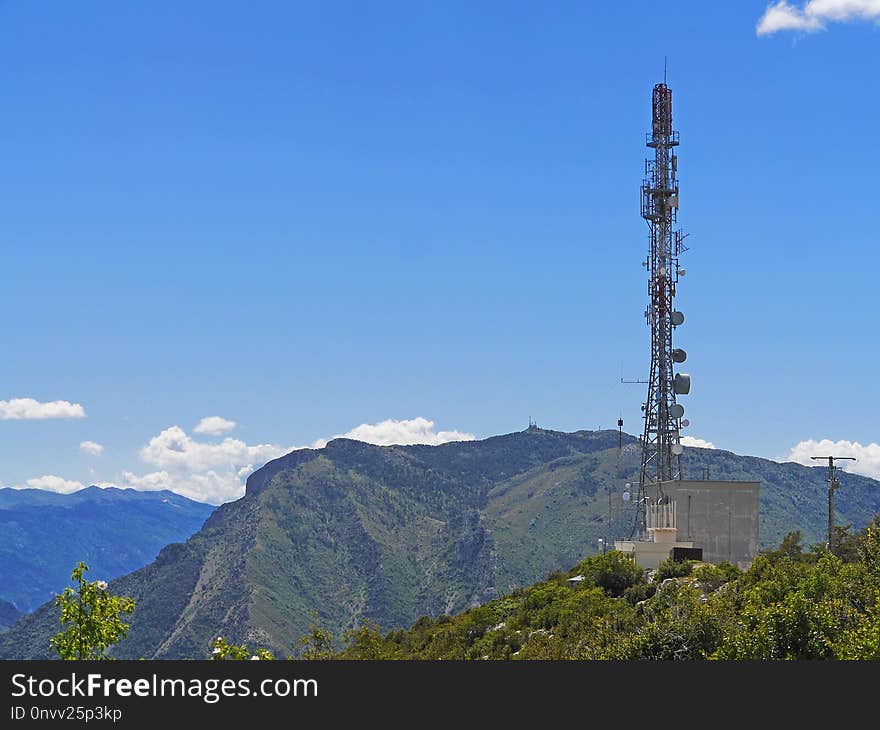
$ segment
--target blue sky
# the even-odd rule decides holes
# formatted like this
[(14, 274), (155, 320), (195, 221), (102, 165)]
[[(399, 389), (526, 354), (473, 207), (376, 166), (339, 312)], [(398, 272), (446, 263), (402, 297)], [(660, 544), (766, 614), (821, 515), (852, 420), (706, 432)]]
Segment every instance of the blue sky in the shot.
[[(280, 452), (390, 419), (430, 419), (359, 432), (384, 443), (413, 429), (430, 442), (442, 430), (481, 437), (523, 429), (530, 416), (549, 429), (609, 428), (622, 413), (627, 431), (638, 434), (642, 386), (620, 385), (620, 377), (645, 378), (649, 357), (643, 268), (648, 232), (637, 208), (652, 90), (667, 58), (680, 144), (681, 224), (690, 234), (678, 301), (688, 320), (677, 334), (694, 384), (685, 404), (693, 435), (739, 453), (785, 457), (801, 442), (826, 438), (859, 452), (861, 469), (880, 476), (877, 305), (876, 173), (880, 168), (875, 87), (880, 35), (870, 4), (830, 1), (791, 4), (678, 2), (666, 5), (659, 27), (650, 3), (470, 3), (100, 2), (49, 5), (11, 0), (0, 4), (0, 138), (5, 356), (0, 361), (0, 401), (51, 402), (79, 404), (85, 418), (16, 417), (0, 421), (0, 484), (68, 489), (91, 482), (174, 488), (213, 501), (231, 498), (249, 468)], [(237, 424), (196, 434), (193, 429), (207, 415)]]

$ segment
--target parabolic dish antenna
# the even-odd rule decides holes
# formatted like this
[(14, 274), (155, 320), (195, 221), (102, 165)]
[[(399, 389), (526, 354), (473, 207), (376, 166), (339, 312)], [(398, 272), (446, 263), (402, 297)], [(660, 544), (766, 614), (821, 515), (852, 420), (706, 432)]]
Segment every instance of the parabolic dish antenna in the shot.
[(677, 456), (682, 454), (684, 449), (680, 443), (676, 443), (671, 446), (671, 452)]
[(623, 501), (627, 502), (630, 501), (631, 495), (629, 491), (625, 491), (624, 493), (623, 491), (622, 497)]

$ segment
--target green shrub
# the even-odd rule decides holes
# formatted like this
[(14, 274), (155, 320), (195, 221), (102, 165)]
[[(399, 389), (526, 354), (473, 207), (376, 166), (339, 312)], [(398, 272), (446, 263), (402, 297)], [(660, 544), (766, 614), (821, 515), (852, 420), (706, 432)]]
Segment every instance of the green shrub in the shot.
[(657, 585), (656, 584), (638, 583), (628, 588), (623, 592), (622, 596), (629, 604), (634, 606), (641, 601), (651, 598), (656, 592)]
[(617, 551), (607, 553), (594, 556), (582, 562), (579, 567), (582, 574), (596, 586), (602, 588), (607, 595), (615, 597), (620, 597), (626, 589), (645, 581), (643, 571), (634, 561), (631, 556)]
[(689, 576), (693, 570), (694, 561), (690, 561), (674, 562), (671, 557), (659, 564), (655, 577), (655, 581), (661, 581), (668, 578), (676, 578)]
[(728, 573), (719, 566), (708, 564), (703, 564), (695, 567), (692, 571), (692, 575), (696, 579), (701, 590), (708, 593), (716, 590), (722, 585), (730, 581)]

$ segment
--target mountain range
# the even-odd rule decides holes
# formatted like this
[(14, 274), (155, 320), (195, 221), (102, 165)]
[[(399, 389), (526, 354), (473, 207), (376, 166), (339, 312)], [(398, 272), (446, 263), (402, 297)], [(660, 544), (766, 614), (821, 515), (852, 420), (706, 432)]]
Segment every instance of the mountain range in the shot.
[(92, 486), (70, 494), (61, 494), (35, 489), (0, 489), (0, 559), (5, 567), (5, 578), (0, 587), (0, 597), (22, 612), (32, 611), (62, 590), (68, 583), (72, 569), (80, 560), (89, 565), (91, 578), (109, 580), (131, 572), (151, 562), (165, 545), (186, 539), (199, 529), (215, 507), (194, 501), (168, 491), (142, 491)]
[[(525, 431), (479, 440), (432, 446), (376, 446), (347, 439), (335, 439), (321, 449), (300, 449), (266, 464), (248, 477), (245, 497), (219, 507), (188, 541), (165, 546), (153, 563), (111, 582), (110, 590), (136, 598), (129, 636), (114, 649), (118, 658), (202, 658), (208, 655), (211, 640), (218, 635), (287, 656), (313, 620), (339, 636), (370, 619), (384, 630), (411, 625), (418, 617), (457, 613), (544, 578), (552, 570), (567, 567), (596, 552), (598, 537), (626, 536), (632, 525), (632, 505), (620, 499), (626, 482), (637, 478), (639, 459), (638, 439), (612, 431), (560, 432), (530, 427)], [(705, 469), (716, 479), (751, 479), (761, 481), (761, 545), (774, 547), (789, 530), (801, 530), (806, 542), (821, 541), (826, 519), (826, 473), (823, 469), (742, 456), (719, 450), (686, 448), (684, 460), (685, 478), (699, 478)], [(57, 609), (48, 603), (0, 636), (0, 658), (51, 658), (48, 640), (58, 629)], [(880, 482), (843, 472), (837, 499), (838, 522), (861, 527), (880, 511)]]

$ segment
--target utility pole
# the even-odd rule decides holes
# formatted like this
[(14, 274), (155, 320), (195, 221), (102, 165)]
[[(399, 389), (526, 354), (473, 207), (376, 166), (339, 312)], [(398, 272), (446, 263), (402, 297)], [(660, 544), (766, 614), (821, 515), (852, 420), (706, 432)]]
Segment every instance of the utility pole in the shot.
[[(613, 490), (609, 485), (608, 492), (608, 515), (607, 536), (603, 543), (603, 555), (607, 550), (610, 543), (615, 539), (614, 530), (613, 497)], [(619, 433), (619, 443), (617, 459), (617, 471), (620, 472), (620, 467), (622, 452), (622, 430), (624, 423), (623, 418), (619, 417), (617, 422)]]
[[(608, 544), (614, 539), (613, 528), (613, 509), (612, 505), (613, 491), (609, 486), (608, 493), (608, 516), (607, 537), (604, 544), (606, 550)], [(605, 552), (604, 548), (602, 552)]]
[(829, 551), (833, 552), (834, 544), (833, 546), (835, 524), (834, 515), (834, 492), (841, 486), (835, 474), (835, 467), (834, 462), (837, 460), (851, 460), (856, 461), (856, 457), (826, 456), (812, 456), (811, 459), (816, 460), (827, 460), (828, 466), (828, 525), (827, 546)]

